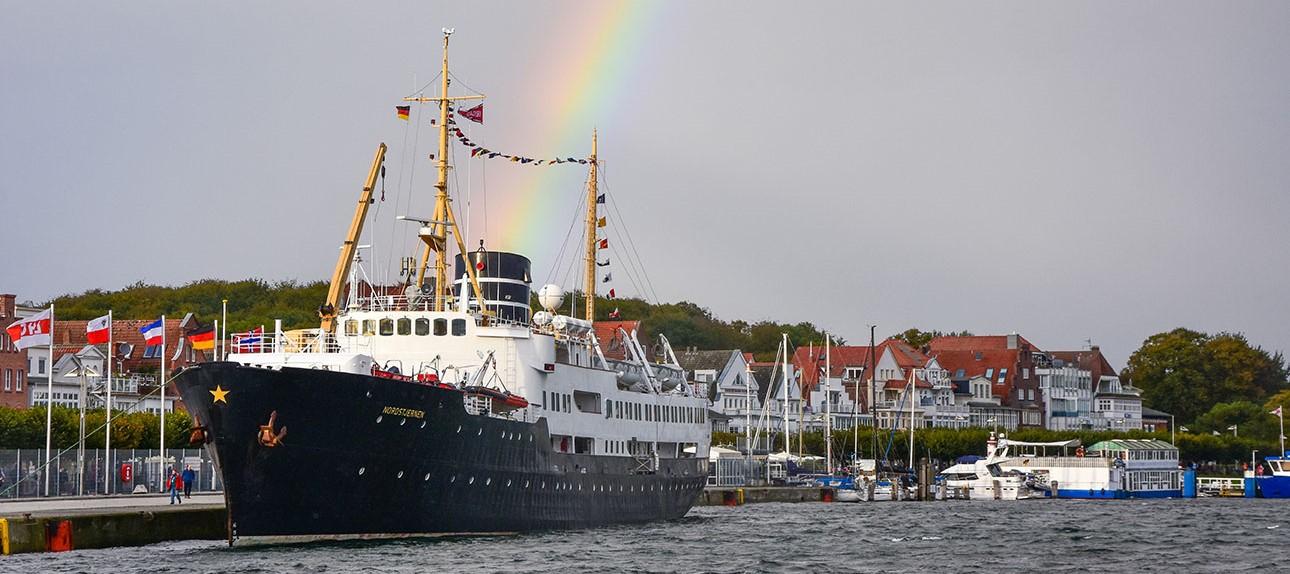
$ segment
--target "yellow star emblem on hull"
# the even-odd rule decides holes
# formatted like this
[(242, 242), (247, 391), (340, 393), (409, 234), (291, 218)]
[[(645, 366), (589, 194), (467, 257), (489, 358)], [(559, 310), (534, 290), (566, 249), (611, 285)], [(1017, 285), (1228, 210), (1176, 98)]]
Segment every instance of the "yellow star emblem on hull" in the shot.
[(223, 390), (217, 383), (217, 387), (213, 390), (208, 391), (213, 395), (213, 402), (223, 402), (227, 405), (226, 395), (230, 392), (227, 390)]

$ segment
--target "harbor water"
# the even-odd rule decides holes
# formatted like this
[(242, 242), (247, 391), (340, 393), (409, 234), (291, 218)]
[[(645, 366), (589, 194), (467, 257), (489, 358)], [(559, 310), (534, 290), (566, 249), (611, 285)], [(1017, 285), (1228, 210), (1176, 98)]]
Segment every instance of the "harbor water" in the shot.
[(1284, 500), (1210, 499), (1081, 501), (1072, 500), (839, 503), (773, 503), (726, 507), (695, 507), (682, 520), (654, 524), (494, 537), (335, 542), (231, 549), (221, 542), (185, 541), (143, 547), (0, 556), (0, 571), (58, 573), (93, 572), (217, 573), (338, 572), (579, 573), (598, 572), (680, 573), (809, 572), (1229, 572), (1266, 570), (1290, 540), (1290, 519)]

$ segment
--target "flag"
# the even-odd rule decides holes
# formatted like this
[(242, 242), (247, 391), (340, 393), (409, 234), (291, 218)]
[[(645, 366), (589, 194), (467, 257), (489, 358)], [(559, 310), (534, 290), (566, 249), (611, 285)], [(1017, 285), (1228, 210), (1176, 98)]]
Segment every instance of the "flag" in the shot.
[(263, 327), (259, 327), (248, 332), (233, 335), (233, 342), (238, 352), (256, 352), (262, 340)]
[(602, 262), (598, 261), (596, 262), (597, 266), (607, 266), (610, 264), (610, 260), (608, 258), (606, 261)]
[(605, 227), (607, 223), (607, 218), (605, 217), (600, 217), (597, 222), (597, 227)]
[(602, 282), (610, 282), (612, 278), (612, 273), (607, 273), (603, 279)]
[(214, 348), (215, 344), (215, 334), (213, 326), (199, 329), (187, 335), (193, 349), (198, 350), (210, 350)]
[(98, 344), (110, 342), (110, 332), (111, 328), (110, 319), (110, 315), (106, 315), (87, 322), (87, 336), (89, 344)]
[(1218, 436), (1221, 434), (1217, 431), (1212, 431), (1212, 433), (1214, 436)]
[(483, 115), (483, 105), (482, 103), (474, 107), (458, 112), (458, 115), (474, 122), (482, 124), (484, 122)]
[(49, 346), (52, 342), (52, 309), (47, 309), (31, 317), (17, 322), (9, 326), (6, 330), (15, 347), (20, 350), (35, 346)]
[(600, 240), (599, 244), (599, 248), (602, 249), (607, 249), (608, 247), (608, 242), (607, 238), (605, 239)]
[(1281, 416), (1282, 414), (1282, 409), (1279, 405), (1279, 407), (1273, 411), (1270, 412), (1270, 414)]
[(1237, 430), (1237, 425), (1229, 425), (1231, 426), (1227, 427), (1227, 430)]
[(160, 345), (163, 341), (164, 331), (164, 326), (160, 319), (140, 328), (140, 331), (143, 335), (145, 339), (145, 345), (150, 346)]
[(398, 118), (408, 122), (410, 115), (410, 106), (396, 106)]
[(619, 311), (617, 307), (609, 314), (610, 319), (611, 318), (618, 318), (619, 316)]
[(605, 203), (606, 195), (604, 194), (601, 194), (597, 195), (596, 203), (599, 204), (603, 204)]
[(614, 289), (610, 289), (608, 296), (611, 300), (612, 299), (616, 298), (615, 290)]

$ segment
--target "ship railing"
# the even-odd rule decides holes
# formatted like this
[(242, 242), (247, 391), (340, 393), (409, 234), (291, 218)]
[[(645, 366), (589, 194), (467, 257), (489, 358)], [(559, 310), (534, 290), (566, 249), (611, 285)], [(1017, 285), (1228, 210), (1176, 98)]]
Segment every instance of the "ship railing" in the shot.
[(1242, 478), (1219, 477), (1197, 477), (1197, 493), (1209, 496), (1241, 496), (1244, 492), (1244, 482)]
[(282, 332), (266, 332), (253, 338), (235, 336), (229, 346), (229, 355), (236, 355), (264, 353), (325, 353), (360, 350), (361, 345), (355, 337), (343, 342), (334, 335), (318, 329), (302, 329)]
[(1037, 466), (1052, 466), (1098, 468), (1104, 468), (1110, 465), (1111, 459), (1098, 457), (1058, 456), (1039, 456), (1026, 454), (1013, 456), (1012, 466), (1029, 466), (1033, 463)]

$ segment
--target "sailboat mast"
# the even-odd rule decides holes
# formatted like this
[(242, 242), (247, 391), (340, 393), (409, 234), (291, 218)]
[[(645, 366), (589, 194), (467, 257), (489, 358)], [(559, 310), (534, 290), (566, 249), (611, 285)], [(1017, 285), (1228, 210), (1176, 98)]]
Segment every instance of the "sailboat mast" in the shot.
[(827, 466), (830, 476), (833, 472), (832, 444), (831, 437), (831, 392), (830, 385), (831, 363), (831, 356), (830, 352), (831, 336), (826, 334), (826, 343), (825, 347), (826, 363), (825, 370), (823, 374), (825, 381), (825, 391), (824, 395), (825, 405), (825, 434)]
[(597, 145), (598, 137), (597, 132), (593, 129), (593, 140), (589, 180), (588, 203), (586, 222), (586, 287), (585, 298), (586, 321), (595, 321), (596, 254), (597, 242), (597, 202), (598, 194), (597, 171)]
[(423, 285), (429, 257), (432, 251), (435, 257), (434, 297), (430, 305), (433, 311), (446, 311), (450, 290), (447, 276), (448, 268), (448, 235), (452, 233), (459, 251), (462, 255), (465, 270), (475, 294), (481, 305), (480, 311), (486, 316), (491, 314), (483, 305), (484, 300), (475, 269), (467, 257), (467, 252), (453, 213), (447, 189), (448, 172), (451, 168), (448, 162), (448, 146), (450, 103), (457, 100), (484, 99), (483, 95), (448, 96), (450, 81), (448, 61), (449, 38), (454, 29), (444, 28), (441, 80), (441, 92), (439, 97), (404, 97), (403, 101), (424, 103), (433, 102), (439, 105), (439, 149), (436, 157), (437, 179), (435, 186), (437, 192), (433, 220), (424, 223), (418, 235), (426, 245), (418, 269), (417, 286)]
[(784, 399), (782, 416), (783, 414), (784, 452), (789, 453), (789, 427), (790, 405), (789, 385), (791, 378), (789, 368), (787, 334), (782, 332), (781, 353), (783, 364), (782, 368), (783, 378), (783, 395)]

